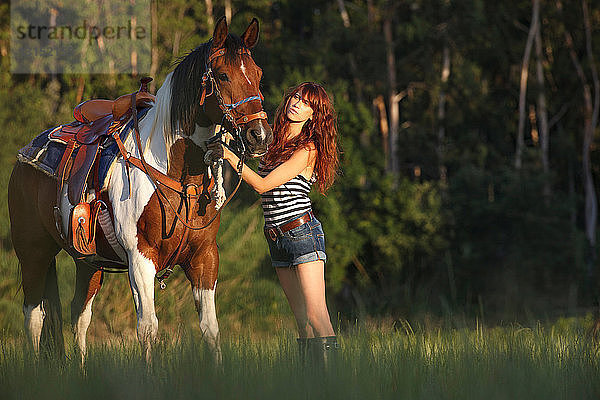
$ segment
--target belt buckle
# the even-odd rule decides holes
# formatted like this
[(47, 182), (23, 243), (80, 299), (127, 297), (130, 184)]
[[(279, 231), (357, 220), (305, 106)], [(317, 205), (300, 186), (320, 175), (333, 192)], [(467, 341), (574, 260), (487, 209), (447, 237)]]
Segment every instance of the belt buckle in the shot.
[(275, 242), (277, 238), (277, 235), (274, 228), (269, 228), (267, 231), (270, 239)]

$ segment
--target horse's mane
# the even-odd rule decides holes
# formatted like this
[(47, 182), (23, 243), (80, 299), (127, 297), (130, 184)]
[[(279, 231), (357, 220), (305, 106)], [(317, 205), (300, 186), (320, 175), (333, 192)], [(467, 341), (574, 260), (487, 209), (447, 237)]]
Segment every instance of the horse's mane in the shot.
[[(174, 135), (170, 137), (165, 137), (168, 144), (174, 142), (176, 135), (181, 133), (186, 136), (194, 134), (198, 114), (201, 110), (200, 102), (202, 91), (202, 77), (206, 69), (207, 62), (212, 46), (212, 39), (206, 43), (202, 44), (177, 60), (171, 79), (170, 129), (165, 130), (165, 135)], [(224, 45), (225, 50), (225, 63), (231, 65), (238, 57), (238, 51), (246, 46), (237, 35), (229, 34)]]

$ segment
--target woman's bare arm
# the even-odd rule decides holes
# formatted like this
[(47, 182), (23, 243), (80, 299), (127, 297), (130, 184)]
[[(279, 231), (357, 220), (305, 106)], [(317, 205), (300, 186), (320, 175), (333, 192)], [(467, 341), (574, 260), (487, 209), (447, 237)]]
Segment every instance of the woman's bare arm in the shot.
[[(260, 194), (268, 191), (288, 181), (305, 170), (309, 163), (314, 163), (316, 149), (312, 146), (309, 148), (302, 148), (295, 151), (289, 159), (277, 167), (266, 176), (264, 178), (248, 167), (243, 168), (242, 174), (242, 178)], [(216, 145), (209, 145), (209, 149), (214, 150), (218, 155), (222, 148), (223, 159), (228, 161), (233, 168), (237, 168), (239, 159), (235, 154), (225, 147), (217, 143)], [(218, 150), (217, 146), (222, 147)]]

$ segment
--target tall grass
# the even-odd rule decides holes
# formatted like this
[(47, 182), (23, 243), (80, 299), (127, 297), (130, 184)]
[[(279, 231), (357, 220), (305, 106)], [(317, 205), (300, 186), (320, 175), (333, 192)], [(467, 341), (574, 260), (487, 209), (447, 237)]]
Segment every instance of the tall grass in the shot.
[(385, 331), (361, 328), (340, 337), (342, 347), (337, 357), (324, 368), (300, 362), (293, 333), (288, 331), (258, 339), (251, 336), (226, 336), (223, 341), (223, 366), (216, 369), (209, 353), (202, 343), (186, 334), (177, 340), (163, 340), (154, 348), (152, 364), (145, 365), (136, 342), (122, 341), (92, 346), (85, 367), (81, 368), (73, 355), (65, 362), (32, 361), (18, 342), (0, 345), (0, 383), (3, 398), (61, 399), (66, 398), (117, 398), (150, 399), (158, 398), (247, 399), (387, 399), (591, 399), (600, 396), (600, 373), (596, 346), (584, 339), (580, 322), (563, 322), (552, 326), (528, 328), (514, 327), (487, 329), (481, 328), (456, 330), (412, 328), (407, 324), (399, 331)]

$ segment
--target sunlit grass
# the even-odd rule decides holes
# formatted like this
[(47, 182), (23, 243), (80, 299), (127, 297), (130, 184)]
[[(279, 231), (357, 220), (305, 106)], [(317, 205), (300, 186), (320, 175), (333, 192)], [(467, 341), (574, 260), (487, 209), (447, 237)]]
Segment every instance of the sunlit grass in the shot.
[(155, 346), (152, 364), (146, 365), (136, 342), (124, 339), (92, 345), (85, 367), (81, 369), (71, 348), (66, 362), (31, 361), (18, 340), (0, 346), (0, 384), (4, 398), (171, 398), (268, 399), (272, 398), (299, 399), (327, 398), (346, 399), (404, 398), (409, 399), (578, 399), (597, 398), (600, 393), (600, 374), (597, 348), (584, 334), (581, 321), (573, 320), (548, 326), (462, 329), (458, 330), (415, 328), (383, 331), (360, 327), (340, 336), (342, 347), (337, 357), (323, 369), (317, 365), (300, 363), (292, 331), (282, 331), (269, 337), (230, 336), (223, 339), (223, 367), (215, 368), (210, 353), (200, 340), (192, 335), (165, 338)]

